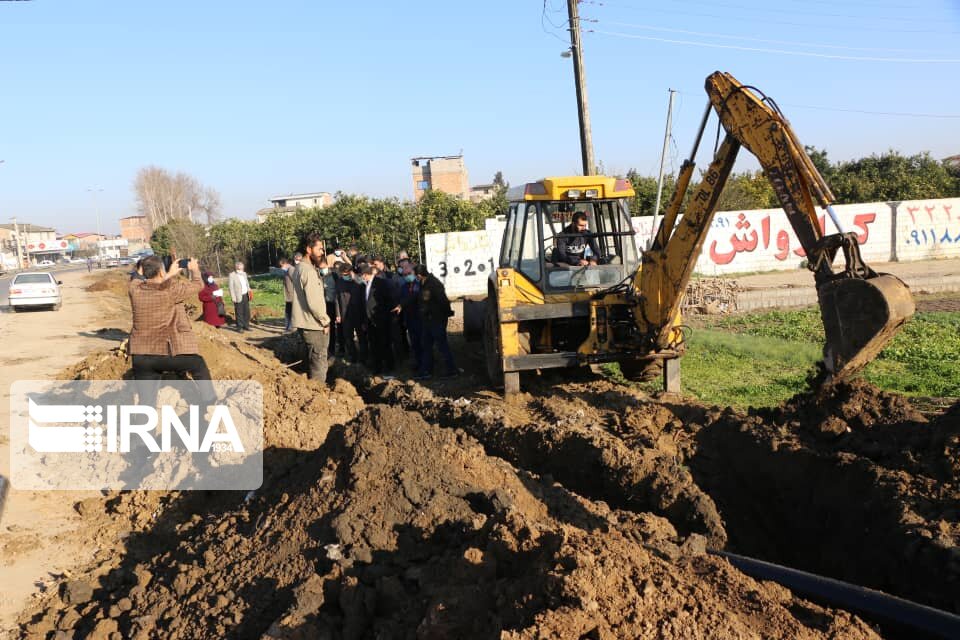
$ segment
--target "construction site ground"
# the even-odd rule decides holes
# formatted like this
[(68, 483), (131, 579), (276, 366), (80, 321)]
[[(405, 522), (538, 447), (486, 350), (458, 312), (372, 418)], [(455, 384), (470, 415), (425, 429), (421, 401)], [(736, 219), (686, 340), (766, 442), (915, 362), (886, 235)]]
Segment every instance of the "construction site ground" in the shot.
[[(780, 406), (740, 411), (684, 398), (658, 399), (585, 370), (524, 376), (523, 393), (506, 401), (487, 386), (477, 345), (453, 336), (462, 376), (426, 383), (370, 377), (362, 367), (334, 363), (332, 389), (305, 379), (299, 338), (265, 325), (249, 336), (197, 324), (202, 351), (215, 378), (258, 380), (264, 388), (265, 470), (263, 487), (255, 492), (131, 492), (35, 494), (13, 490), (0, 527), (0, 635), (18, 638), (847, 638), (910, 637), (898, 629), (749, 577), (709, 550), (726, 550), (866, 586), (958, 614), (960, 605), (960, 405), (921, 414), (905, 399), (858, 381), (800, 394)], [(4, 317), (3, 336), (15, 335), (25, 356), (5, 356), (2, 383), (24, 378), (119, 379), (130, 367), (117, 347), (129, 328), (122, 273), (92, 282), (77, 274), (66, 280), (64, 308), (52, 321), (38, 313)], [(87, 354), (67, 367), (21, 360), (31, 353), (60, 347), (59, 363)], [(8, 440), (0, 436), (4, 469)]]

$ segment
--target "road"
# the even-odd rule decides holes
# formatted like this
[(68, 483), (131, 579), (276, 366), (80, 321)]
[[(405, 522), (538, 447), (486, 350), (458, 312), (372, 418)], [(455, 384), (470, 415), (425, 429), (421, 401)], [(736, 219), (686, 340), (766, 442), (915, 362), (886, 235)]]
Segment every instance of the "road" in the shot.
[[(95, 350), (108, 349), (116, 345), (115, 340), (95, 333), (101, 327), (129, 327), (129, 317), (106, 313), (94, 296), (85, 291), (87, 276), (85, 265), (76, 265), (53, 270), (62, 284), (63, 305), (60, 311), (36, 310), (13, 314), (5, 304), (11, 276), (0, 277), (0, 433), (0, 474), (9, 477), (10, 463), (9, 418), (8, 410), (10, 385), (17, 380), (46, 379)], [(0, 639), (7, 638), (5, 630), (13, 628), (13, 620), (37, 585), (50, 581), (50, 574), (90, 559), (89, 536), (79, 529), (81, 521), (72, 507), (76, 501), (90, 495), (79, 492), (27, 492), (11, 488), (0, 525)]]

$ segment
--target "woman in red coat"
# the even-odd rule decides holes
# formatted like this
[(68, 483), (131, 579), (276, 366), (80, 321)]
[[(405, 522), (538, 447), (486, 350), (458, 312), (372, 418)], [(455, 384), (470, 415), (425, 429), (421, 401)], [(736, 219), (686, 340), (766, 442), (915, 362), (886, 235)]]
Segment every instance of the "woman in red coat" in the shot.
[(202, 304), (202, 320), (214, 327), (219, 327), (225, 324), (225, 317), (221, 315), (218, 309), (223, 303), (223, 291), (216, 283), (211, 273), (207, 272), (203, 274), (204, 286), (199, 292), (198, 297)]

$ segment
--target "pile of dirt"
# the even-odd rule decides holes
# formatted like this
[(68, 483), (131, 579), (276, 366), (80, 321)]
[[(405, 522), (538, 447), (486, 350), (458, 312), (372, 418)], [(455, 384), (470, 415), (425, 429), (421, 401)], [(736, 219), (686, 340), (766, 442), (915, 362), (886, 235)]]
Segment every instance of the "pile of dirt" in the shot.
[(63, 583), (59, 597), (37, 612), (23, 629), (26, 635), (60, 631), (75, 637), (176, 638), (219, 637), (254, 638), (401, 638), (508, 637), (660, 638), (721, 637), (874, 638), (874, 632), (858, 618), (814, 605), (773, 584), (757, 582), (740, 574), (724, 560), (706, 554), (703, 536), (678, 537), (670, 523), (653, 515), (612, 510), (487, 455), (478, 443), (461, 431), (430, 425), (413, 412), (375, 406), (345, 426), (334, 426), (321, 450), (301, 453), (301, 461), (251, 498), (220, 513), (203, 513), (177, 525), (162, 543), (163, 521), (151, 532), (131, 537), (115, 567), (93, 584), (79, 580)]
[[(442, 425), (463, 429), (482, 442), (488, 451), (524, 468), (552, 476), (569, 489), (619, 508), (651, 512), (668, 518), (680, 533), (702, 532), (714, 546), (870, 587), (960, 613), (960, 488), (957, 458), (960, 408), (928, 423), (904, 398), (888, 395), (863, 382), (836, 386), (820, 399), (804, 393), (776, 410), (747, 413), (689, 403), (652, 403), (627, 388), (602, 381), (554, 383), (540, 378), (527, 387), (534, 390), (507, 403), (493, 397), (449, 397), (410, 383), (355, 381), (368, 402), (380, 401), (418, 411)], [(845, 426), (837, 433), (823, 426), (840, 422)]]

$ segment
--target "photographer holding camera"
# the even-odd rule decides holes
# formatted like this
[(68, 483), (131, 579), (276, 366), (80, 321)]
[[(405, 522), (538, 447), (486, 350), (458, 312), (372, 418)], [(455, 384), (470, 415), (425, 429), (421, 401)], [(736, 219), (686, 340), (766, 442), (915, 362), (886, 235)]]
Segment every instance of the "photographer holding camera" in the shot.
[(197, 382), (203, 401), (212, 403), (216, 398), (210, 379), (210, 373), (204, 359), (199, 354), (199, 345), (184, 306), (186, 299), (195, 300), (202, 286), (200, 268), (196, 259), (182, 260), (175, 264), (188, 270), (189, 279), (178, 278), (180, 270), (176, 268), (166, 271), (162, 259), (156, 255), (144, 257), (138, 265), (142, 279), (132, 279), (128, 286), (133, 323), (129, 341), (129, 352), (132, 357), (133, 379), (139, 381), (154, 381), (140, 386), (140, 403), (153, 406), (162, 373), (188, 374)]

